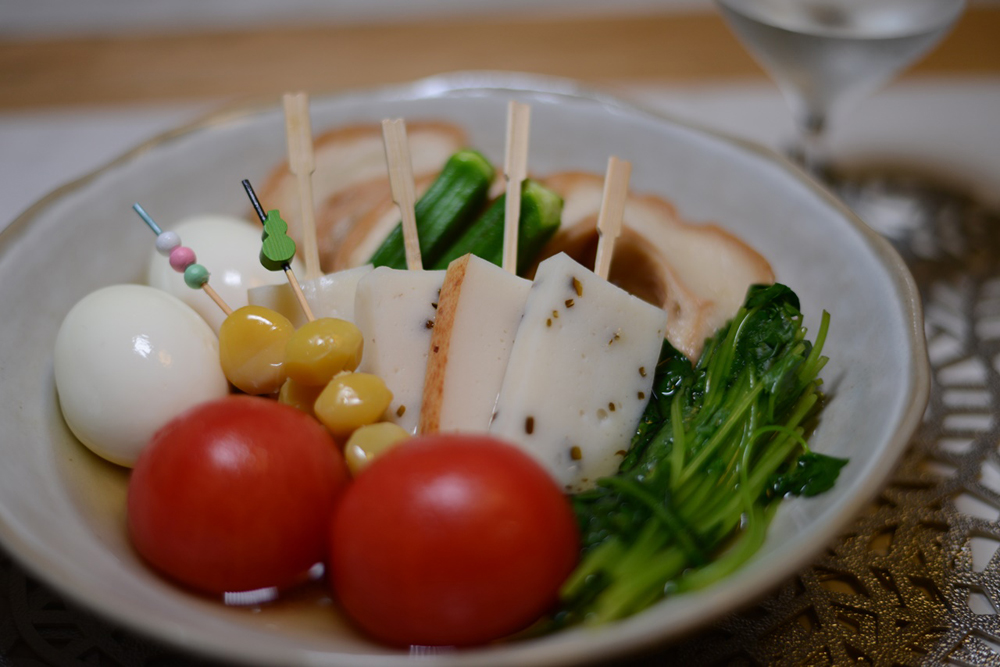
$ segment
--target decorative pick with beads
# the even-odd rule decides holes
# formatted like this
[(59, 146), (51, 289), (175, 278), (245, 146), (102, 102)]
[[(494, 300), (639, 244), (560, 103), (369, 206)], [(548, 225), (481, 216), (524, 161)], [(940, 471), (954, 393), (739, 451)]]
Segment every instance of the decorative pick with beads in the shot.
[(259, 257), (262, 265), (270, 271), (284, 270), (287, 279), (308, 320), (314, 322), (314, 316), (290, 264), (296, 250), (295, 242), (287, 236), (288, 224), (281, 218), (278, 210), (274, 209), (265, 213), (248, 179), (243, 179), (242, 184), (264, 228), (262, 236), (262, 246)]
[(196, 255), (192, 249), (181, 245), (181, 239), (175, 232), (162, 230), (139, 204), (135, 203), (132, 208), (156, 235), (155, 247), (158, 253), (168, 258), (171, 267), (178, 273), (182, 273), (186, 285), (193, 289), (202, 289), (220, 308), (227, 316), (231, 314), (232, 310), (221, 297), (208, 283), (210, 274), (203, 265), (196, 263)]

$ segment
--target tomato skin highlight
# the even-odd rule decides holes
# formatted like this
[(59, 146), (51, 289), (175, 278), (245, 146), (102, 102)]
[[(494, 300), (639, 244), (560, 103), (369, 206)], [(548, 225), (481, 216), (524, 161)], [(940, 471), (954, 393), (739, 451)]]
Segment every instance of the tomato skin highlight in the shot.
[(283, 589), (301, 580), (310, 567), (326, 558), (325, 534), (336, 503), (348, 481), (346, 466), (333, 438), (316, 421), (291, 407), (261, 397), (232, 396), (199, 405), (174, 419), (155, 434), (134, 467), (128, 489), (128, 531), (133, 547), (156, 569), (184, 585), (213, 595), (275, 586)]
[(437, 435), (412, 438), (378, 458), (355, 479), (335, 511), (331, 528), (329, 578), (334, 592), (349, 615), (370, 635), (391, 645), (473, 645), (504, 637), (533, 623), (555, 603), (559, 587), (575, 566), (579, 552), (579, 536), (574, 514), (557, 484), (532, 458), (512, 446), (489, 436)]

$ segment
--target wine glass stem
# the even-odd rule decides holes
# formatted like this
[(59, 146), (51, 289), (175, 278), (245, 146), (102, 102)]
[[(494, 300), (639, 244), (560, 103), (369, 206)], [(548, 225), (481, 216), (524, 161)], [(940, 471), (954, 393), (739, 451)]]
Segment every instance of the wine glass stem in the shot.
[(829, 159), (826, 143), (826, 117), (824, 113), (813, 110), (808, 110), (800, 117), (798, 146), (796, 152), (796, 157), (798, 161), (806, 170), (815, 175), (821, 175), (828, 165)]

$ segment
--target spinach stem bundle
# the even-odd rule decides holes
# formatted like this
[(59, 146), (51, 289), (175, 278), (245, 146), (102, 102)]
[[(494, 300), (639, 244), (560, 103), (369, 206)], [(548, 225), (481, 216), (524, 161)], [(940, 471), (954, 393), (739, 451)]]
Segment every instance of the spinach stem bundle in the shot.
[(814, 495), (831, 488), (845, 460), (810, 452), (805, 438), (822, 403), (820, 372), (827, 360), (821, 353), (829, 326), (829, 313), (823, 313), (815, 344), (808, 342), (797, 297), (786, 285), (752, 286), (740, 311), (707, 344), (695, 366), (665, 341), (656, 372), (652, 397), (617, 475), (599, 480), (597, 488), (573, 497), (583, 539), (584, 559), (562, 588), (562, 605), (554, 620), (556, 625), (606, 622), (632, 614), (670, 594), (703, 587), (725, 577), (744, 563), (763, 545), (767, 527), (783, 495)]

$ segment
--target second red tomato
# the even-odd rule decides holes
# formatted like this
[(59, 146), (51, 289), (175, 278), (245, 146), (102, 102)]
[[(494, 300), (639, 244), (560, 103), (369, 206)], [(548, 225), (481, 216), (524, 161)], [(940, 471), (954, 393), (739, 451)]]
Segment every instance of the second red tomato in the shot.
[(559, 587), (575, 566), (580, 542), (574, 516), (566, 498), (545, 470), (517, 448), (487, 436), (430, 436), (414, 439), (380, 457), (354, 481), (335, 510), (331, 533), (330, 581), (346, 612), (374, 638), (396, 645), (472, 645), (500, 638), (530, 625), (555, 602)]

